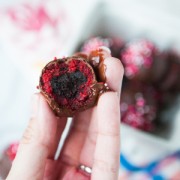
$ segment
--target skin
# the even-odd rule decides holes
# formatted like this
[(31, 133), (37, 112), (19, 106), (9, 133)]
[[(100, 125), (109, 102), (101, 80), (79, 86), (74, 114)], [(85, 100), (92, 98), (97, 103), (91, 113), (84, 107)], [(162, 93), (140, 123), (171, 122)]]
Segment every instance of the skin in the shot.
[[(63, 179), (64, 180), (86, 180), (90, 179), (97, 180), (118, 180), (120, 148), (120, 114), (119, 99), (122, 80), (124, 71), (121, 63), (119, 60), (112, 57), (107, 57), (104, 62), (106, 66), (106, 81), (108, 85), (114, 92), (108, 92), (101, 95), (96, 106), (83, 112), (78, 113), (74, 116), (70, 131), (65, 141), (59, 157), (55, 161), (54, 157), (60, 140), (68, 118), (56, 118), (44, 98), (40, 93), (33, 95), (32, 102), (32, 112), (28, 127), (27, 127), (21, 140), (17, 154), (9, 174), (6, 180), (57, 180)], [(80, 164), (82, 164), (92, 168), (92, 172), (91, 176), (79, 170), (78, 168)]]

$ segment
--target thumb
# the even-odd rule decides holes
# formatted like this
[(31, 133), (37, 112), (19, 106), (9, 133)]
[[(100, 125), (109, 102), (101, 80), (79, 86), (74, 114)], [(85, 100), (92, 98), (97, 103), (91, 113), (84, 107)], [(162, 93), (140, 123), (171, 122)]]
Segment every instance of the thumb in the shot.
[(49, 154), (49, 150), (56, 133), (57, 122), (57, 118), (53, 114), (44, 98), (41, 94), (35, 94), (32, 99), (33, 103), (32, 104), (32, 114), (28, 126), (25, 131), (22, 139), (20, 143), (16, 157), (14, 161), (13, 162), (12, 167), (9, 174), (7, 178), (7, 180), (16, 179), (21, 180), (42, 179), (43, 177), (44, 172), (46, 163), (46, 159), (47, 159)]

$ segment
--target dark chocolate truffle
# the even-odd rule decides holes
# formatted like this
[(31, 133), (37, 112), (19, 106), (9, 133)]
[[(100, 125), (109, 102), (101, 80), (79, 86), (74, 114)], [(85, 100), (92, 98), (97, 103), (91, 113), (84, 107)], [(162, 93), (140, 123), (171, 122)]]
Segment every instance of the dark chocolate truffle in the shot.
[(110, 40), (108, 38), (104, 38), (97, 36), (98, 37), (94, 37), (90, 38), (84, 42), (80, 49), (80, 51), (84, 52), (85, 53), (90, 53), (90, 52), (95, 50), (102, 46), (105, 46), (109, 48), (110, 46)]
[(95, 36), (97, 37), (92, 37), (87, 40), (81, 45), (80, 50), (81, 51), (86, 53), (90, 53), (92, 50), (96, 50), (98, 48), (102, 46), (108, 47), (111, 51), (112, 56), (115, 57), (119, 58), (120, 51), (121, 51), (124, 45), (124, 41), (121, 38), (117, 37), (107, 37)]
[[(56, 115), (61, 116), (73, 116), (77, 112), (85, 110), (96, 105), (99, 95), (105, 91), (109, 90), (105, 82), (105, 78), (100, 80), (96, 77), (102, 77), (106, 73), (102, 72), (105, 71), (104, 67), (99, 67), (103, 60), (103, 50), (98, 50), (93, 52), (88, 56), (84, 54), (78, 54), (74, 56), (60, 59), (53, 60), (46, 65), (42, 71), (39, 87), (42, 93), (46, 98), (51, 108), (52, 108)], [(94, 58), (100, 58), (97, 64), (95, 68), (92, 63)]]
[(135, 78), (141, 80), (147, 80), (147, 76), (149, 76), (149, 73), (153, 64), (155, 56), (157, 51), (155, 45), (151, 42), (147, 40), (141, 39), (143, 40), (138, 40), (132, 41), (126, 44), (123, 50), (122, 50), (120, 59), (121, 59), (123, 64), (125, 67), (125, 75), (128, 79), (132, 79)]
[(144, 84), (138, 83), (129, 83), (122, 89), (121, 102), (121, 121), (135, 128), (140, 129), (146, 131), (153, 131), (155, 128), (155, 122), (157, 115), (157, 114), (159, 107), (160, 96), (158, 92), (151, 86), (145, 86)]
[(158, 82), (157, 87), (163, 91), (167, 92), (170, 91), (174, 93), (175, 92), (180, 92), (180, 77), (179, 79), (180, 73), (180, 56), (175, 52), (171, 50), (170, 50), (166, 52), (166, 61), (168, 64), (167, 70), (165, 75), (160, 79), (162, 80)]

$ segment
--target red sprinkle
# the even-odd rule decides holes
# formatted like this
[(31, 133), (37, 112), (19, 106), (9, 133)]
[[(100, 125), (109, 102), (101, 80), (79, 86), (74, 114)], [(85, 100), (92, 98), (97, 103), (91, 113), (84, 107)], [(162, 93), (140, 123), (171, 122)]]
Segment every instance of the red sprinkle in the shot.
[(11, 161), (13, 161), (16, 155), (18, 149), (19, 143), (17, 142), (13, 142), (15, 143), (10, 144), (6, 152), (7, 155)]

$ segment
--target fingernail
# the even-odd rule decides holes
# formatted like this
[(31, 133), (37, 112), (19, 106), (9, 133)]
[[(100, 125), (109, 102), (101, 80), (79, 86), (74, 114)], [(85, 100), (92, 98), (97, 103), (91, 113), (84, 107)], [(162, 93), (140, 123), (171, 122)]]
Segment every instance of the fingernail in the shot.
[(103, 50), (110, 54), (111, 54), (111, 50), (107, 47), (106, 46), (102, 46), (98, 48), (102, 50)]
[(31, 109), (32, 107), (31, 116), (33, 117), (37, 117), (38, 115), (39, 101), (39, 95), (37, 94), (33, 94), (32, 99), (31, 107), (32, 105)]

